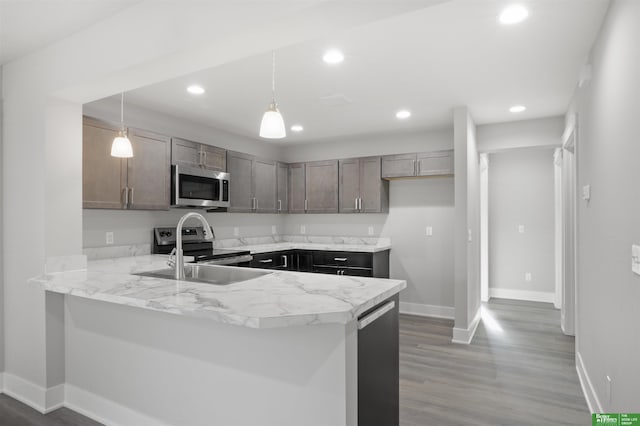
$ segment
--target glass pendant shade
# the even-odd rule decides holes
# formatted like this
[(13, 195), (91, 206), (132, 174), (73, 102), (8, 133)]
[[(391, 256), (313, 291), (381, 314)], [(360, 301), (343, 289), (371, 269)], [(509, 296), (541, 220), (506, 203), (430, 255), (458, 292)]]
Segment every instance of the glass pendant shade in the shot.
[(121, 158), (129, 158), (133, 157), (133, 154), (131, 142), (123, 132), (120, 132), (119, 136), (115, 138), (112, 144), (111, 151), (111, 156)]
[(271, 103), (269, 107), (263, 116), (261, 123), (259, 135), (264, 138), (273, 139), (277, 139), (286, 137), (286, 131), (284, 121), (275, 103)]
[(126, 134), (124, 124), (124, 93), (121, 93), (121, 129), (117, 137), (113, 141), (111, 149), (111, 156), (121, 158), (129, 158), (133, 157), (133, 152), (131, 143)]

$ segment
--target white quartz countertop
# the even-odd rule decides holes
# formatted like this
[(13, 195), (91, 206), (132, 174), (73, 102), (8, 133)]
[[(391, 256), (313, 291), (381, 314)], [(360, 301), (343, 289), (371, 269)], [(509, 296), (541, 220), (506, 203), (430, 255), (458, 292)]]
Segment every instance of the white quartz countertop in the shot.
[[(406, 281), (283, 271), (276, 271), (260, 277), (227, 285), (220, 285), (147, 277), (131, 274), (167, 268), (167, 255), (147, 255), (92, 261), (88, 262), (86, 269), (49, 273), (33, 278), (30, 282), (48, 291), (146, 309), (209, 319), (224, 323), (254, 328), (266, 328), (333, 323), (345, 324), (355, 319), (362, 313), (406, 287)], [(296, 243), (296, 248), (302, 248)]]
[(355, 244), (342, 244), (320, 243), (288, 242), (279, 242), (275, 243), (245, 245), (237, 248), (249, 250), (254, 254), (298, 249), (301, 250), (337, 251), (344, 252), (367, 252), (371, 253), (389, 250), (391, 249), (390, 243), (379, 244), (375, 245)]

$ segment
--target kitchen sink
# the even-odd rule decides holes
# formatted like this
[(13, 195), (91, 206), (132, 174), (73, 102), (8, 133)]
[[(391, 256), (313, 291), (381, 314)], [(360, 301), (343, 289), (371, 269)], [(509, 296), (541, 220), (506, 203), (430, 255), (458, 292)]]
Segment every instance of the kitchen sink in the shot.
[[(248, 269), (230, 266), (223, 266), (196, 264), (185, 264), (185, 281), (199, 282), (218, 285), (226, 285), (249, 280), (263, 276), (273, 272)], [(175, 279), (175, 270), (171, 268), (146, 272), (136, 273), (134, 275), (167, 279)]]

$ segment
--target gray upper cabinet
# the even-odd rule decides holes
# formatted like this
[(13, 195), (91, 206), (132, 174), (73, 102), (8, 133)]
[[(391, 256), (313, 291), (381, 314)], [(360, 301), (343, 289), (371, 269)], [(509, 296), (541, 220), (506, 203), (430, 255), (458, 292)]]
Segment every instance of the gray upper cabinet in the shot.
[(120, 209), (125, 208), (126, 168), (126, 160), (111, 157), (110, 153), (113, 140), (118, 134), (118, 127), (100, 121), (85, 117), (83, 121), (83, 208), (110, 209)]
[(423, 176), (453, 175), (453, 150), (431, 151), (430, 152), (392, 155), (382, 157), (382, 178), (408, 177)]
[(227, 171), (229, 172), (231, 181), (229, 186), (230, 204), (228, 211), (239, 212), (249, 212), (253, 211), (254, 202), (253, 195), (253, 156), (236, 152), (227, 151)]
[(277, 192), (277, 162), (255, 158), (253, 161), (253, 181), (254, 211), (264, 213), (275, 213), (277, 210), (276, 200)]
[(360, 173), (360, 194), (359, 211), (365, 213), (381, 213), (388, 212), (389, 208), (389, 182), (381, 179), (381, 157), (368, 157), (359, 159), (360, 165), (359, 169)]
[(83, 123), (83, 208), (165, 210), (169, 208), (170, 162), (170, 137), (137, 129), (129, 129), (128, 134), (132, 144), (134, 157), (127, 159), (110, 157), (110, 150), (113, 139), (118, 133), (118, 127), (85, 116)]
[(369, 213), (388, 212), (388, 182), (381, 179), (381, 157), (365, 157), (367, 158), (339, 160), (340, 174), (340, 213), (354, 213), (358, 212)]
[(306, 198), (305, 175), (306, 166), (304, 163), (288, 164), (288, 184), (289, 190), (288, 194), (289, 204), (289, 213), (305, 213)]
[(278, 213), (285, 213), (289, 211), (288, 202), (288, 181), (289, 179), (288, 174), (289, 166), (285, 163), (278, 162), (277, 165), (276, 176), (277, 186), (276, 205), (276, 209)]
[(415, 176), (416, 166), (416, 161), (417, 157), (415, 153), (410, 154), (406, 154), (390, 155), (382, 157), (382, 172), (381, 176), (384, 178), (400, 177)]
[(227, 158), (226, 162), (231, 181), (230, 186), (230, 206), (228, 211), (235, 212), (251, 212), (274, 213), (277, 209), (276, 197), (277, 185), (276, 175), (277, 169), (275, 161), (260, 159), (250, 155), (231, 151), (227, 151)]
[(336, 213), (339, 211), (338, 204), (339, 193), (338, 170), (338, 160), (331, 160), (325, 161), (310, 162), (306, 163), (305, 179), (306, 199), (306, 212), (311, 213)]
[(442, 151), (426, 152), (417, 154), (417, 176), (451, 175), (454, 174), (453, 150), (444, 150)]
[(353, 213), (359, 211), (360, 185), (360, 159), (346, 159), (344, 160), (339, 160), (339, 209), (341, 213)]
[(226, 171), (226, 150), (216, 147), (179, 138), (172, 138), (171, 143), (171, 164), (182, 165), (192, 167), (202, 167), (208, 169), (220, 171)]
[(129, 136), (135, 156), (127, 160), (127, 185), (129, 189), (129, 209), (159, 210), (165, 210), (169, 209), (170, 187), (170, 137), (136, 129), (129, 129)]

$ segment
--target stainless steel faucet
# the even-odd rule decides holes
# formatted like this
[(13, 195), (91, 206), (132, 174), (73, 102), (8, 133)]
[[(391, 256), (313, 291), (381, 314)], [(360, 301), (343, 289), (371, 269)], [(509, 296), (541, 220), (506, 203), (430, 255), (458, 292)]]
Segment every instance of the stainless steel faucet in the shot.
[(213, 240), (213, 233), (211, 227), (205, 218), (200, 213), (190, 212), (183, 216), (179, 221), (176, 228), (176, 242), (175, 265), (175, 279), (180, 280), (184, 280), (185, 278), (184, 264), (182, 242), (182, 229), (185, 221), (190, 218), (196, 218), (201, 222), (204, 229), (204, 238), (207, 240)]

